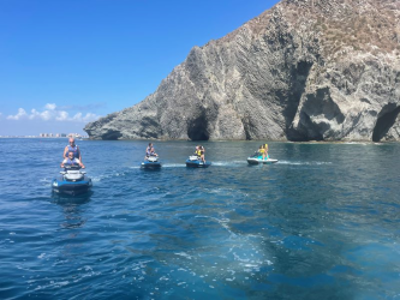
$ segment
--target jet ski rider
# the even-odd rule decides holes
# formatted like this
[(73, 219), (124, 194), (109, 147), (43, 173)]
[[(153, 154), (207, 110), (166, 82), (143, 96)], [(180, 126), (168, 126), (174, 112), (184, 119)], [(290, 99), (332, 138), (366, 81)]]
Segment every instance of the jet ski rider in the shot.
[(79, 147), (75, 144), (75, 139), (72, 137), (70, 137), (69, 140), (69, 145), (68, 145), (65, 147), (63, 156), (66, 160), (67, 156), (68, 153), (69, 155), (69, 152), (72, 152), (74, 156), (74, 158), (76, 158), (82, 161), (81, 154)]
[(263, 160), (267, 159), (267, 161), (269, 157), (268, 152), (268, 144), (264, 144), (260, 146), (256, 153), (257, 156), (262, 156), (262, 160)]
[(264, 144), (263, 146), (264, 150), (263, 155), (263, 159), (264, 161), (266, 157), (268, 161), (269, 158), (268, 151), (268, 144)]
[(148, 147), (146, 149), (146, 154), (144, 159), (147, 160), (151, 156), (156, 156), (157, 158), (158, 154), (155, 151), (155, 150), (152, 143), (149, 143)]
[(60, 166), (63, 168), (66, 166), (64, 165), (71, 166), (75, 166), (79, 165), (81, 168), (85, 168), (85, 166), (81, 163), (79, 159), (74, 157), (74, 152), (70, 151), (68, 154), (68, 157), (65, 159), (63, 161)]
[(203, 163), (206, 163), (205, 158), (205, 154), (204, 156), (205, 151), (204, 147), (200, 145), (196, 146), (196, 148), (195, 155), (203, 161)]

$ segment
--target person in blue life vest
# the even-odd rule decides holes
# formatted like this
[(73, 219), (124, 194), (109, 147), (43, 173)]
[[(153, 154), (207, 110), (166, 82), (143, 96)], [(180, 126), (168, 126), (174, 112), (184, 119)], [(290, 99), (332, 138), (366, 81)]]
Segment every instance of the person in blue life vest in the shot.
[(152, 143), (149, 143), (148, 147), (146, 149), (146, 153), (144, 159), (147, 160), (151, 156), (155, 156), (157, 157), (158, 155), (155, 151), (155, 150)]
[(78, 161), (82, 161), (81, 153), (79, 148), (75, 143), (75, 139), (72, 137), (70, 137), (69, 140), (69, 145), (66, 146), (64, 150), (64, 154), (63, 155), (64, 159), (68, 158), (67, 156), (71, 151), (73, 154), (75, 159), (76, 158), (80, 160)]
[(78, 164), (81, 168), (85, 168), (85, 166), (81, 163), (79, 159), (74, 157), (74, 153), (71, 151), (72, 152), (68, 152), (68, 154), (67, 158), (64, 159), (60, 166), (63, 168), (67, 165), (68, 166), (78, 166)]

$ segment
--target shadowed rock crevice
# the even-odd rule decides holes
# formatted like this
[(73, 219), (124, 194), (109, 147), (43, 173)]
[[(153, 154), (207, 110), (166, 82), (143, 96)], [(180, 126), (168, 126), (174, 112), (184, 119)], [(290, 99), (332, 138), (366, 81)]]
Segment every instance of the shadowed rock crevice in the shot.
[(311, 120), (310, 116), (303, 112), (301, 115), (302, 116), (303, 124), (304, 128), (306, 129), (300, 140), (301, 141), (307, 141), (314, 140), (319, 141), (323, 140), (323, 135), (322, 135), (320, 126), (316, 124)]
[(148, 117), (144, 117), (142, 120), (141, 125), (143, 129), (142, 129), (141, 133), (144, 137), (149, 138), (159, 138), (161, 135), (160, 129), (161, 127), (158, 121), (153, 118)]
[(297, 65), (297, 67), (293, 69), (291, 76), (292, 79), (290, 92), (284, 112), (286, 129), (286, 139), (293, 140), (304, 139), (297, 135), (291, 126), (299, 106), (300, 100), (305, 90), (307, 78), (308, 78), (310, 70), (312, 66), (311, 62), (304, 61), (300, 61)]
[(290, 131), (290, 139), (296, 141), (323, 140), (331, 138), (331, 135), (334, 130), (335, 125), (340, 124), (344, 121), (345, 117), (338, 106), (334, 101), (331, 96), (329, 88), (326, 87), (318, 89), (315, 93), (306, 95), (305, 98), (304, 103), (301, 108), (300, 116), (298, 126)]
[(120, 131), (114, 130), (110, 130), (108, 131), (102, 135), (102, 139), (105, 140), (116, 140), (122, 137), (122, 135)]
[(328, 121), (334, 120), (338, 123), (342, 123), (345, 117), (342, 113), (339, 107), (332, 98), (329, 88), (322, 88), (317, 90), (316, 96), (312, 95), (308, 95), (308, 100), (306, 103), (305, 108), (314, 115), (323, 115)]
[(242, 122), (244, 130), (246, 140), (252, 140), (253, 138), (252, 128), (253, 130), (254, 128), (254, 124), (253, 126), (252, 121), (249, 114), (246, 114), (243, 119)]
[(196, 118), (195, 120), (191, 121), (188, 127), (188, 131), (187, 134), (190, 140), (194, 141), (201, 140), (209, 140), (209, 131), (208, 133), (207, 126), (208, 122), (207, 122), (205, 114), (203, 112), (203, 114)]
[(387, 105), (386, 105), (379, 114), (378, 117), (375, 127), (374, 127), (372, 139), (374, 142), (378, 142), (387, 134), (389, 130), (394, 124), (400, 112), (400, 106), (396, 108), (396, 104), (392, 103), (391, 103)]

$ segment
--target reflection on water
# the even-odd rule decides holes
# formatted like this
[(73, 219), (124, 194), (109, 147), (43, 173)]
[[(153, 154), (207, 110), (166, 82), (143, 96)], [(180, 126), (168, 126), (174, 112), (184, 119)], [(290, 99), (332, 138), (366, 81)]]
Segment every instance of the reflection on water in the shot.
[(65, 195), (59, 194), (52, 192), (51, 196), (52, 200), (53, 203), (61, 205), (66, 204), (73, 204), (78, 205), (85, 204), (89, 202), (92, 195), (93, 195), (93, 190), (89, 192), (81, 195), (74, 196), (70, 195)]
[(80, 215), (80, 211), (79, 207), (75, 204), (63, 204), (63, 209), (65, 216), (66, 221), (60, 224), (61, 227), (67, 229), (72, 229), (82, 227), (86, 222), (86, 220)]
[(61, 228), (69, 229), (73, 229), (81, 227), (86, 223), (86, 220), (81, 216), (81, 212), (82, 208), (80, 206), (89, 202), (91, 197), (93, 193), (91, 190), (90, 192), (77, 196), (66, 195), (62, 195), (54, 193), (52, 193), (52, 202), (58, 204), (63, 208), (63, 212), (65, 216), (65, 221), (60, 224)]

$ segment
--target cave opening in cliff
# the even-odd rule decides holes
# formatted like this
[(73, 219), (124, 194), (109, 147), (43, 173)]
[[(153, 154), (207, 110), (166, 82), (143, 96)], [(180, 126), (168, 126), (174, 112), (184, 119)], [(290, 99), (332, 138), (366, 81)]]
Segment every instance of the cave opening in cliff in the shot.
[(105, 140), (116, 140), (120, 138), (121, 136), (122, 138), (122, 133), (119, 131), (111, 130), (106, 133), (102, 135), (102, 139)]
[(378, 116), (378, 119), (374, 128), (372, 138), (373, 142), (378, 142), (387, 134), (389, 130), (394, 124), (400, 112), (400, 107), (397, 107), (393, 109), (394, 104), (389, 104), (384, 107)]
[(188, 136), (191, 140), (195, 141), (200, 140), (209, 140), (209, 133), (207, 129), (207, 122), (204, 115), (200, 115), (197, 119), (193, 120), (188, 129)]

